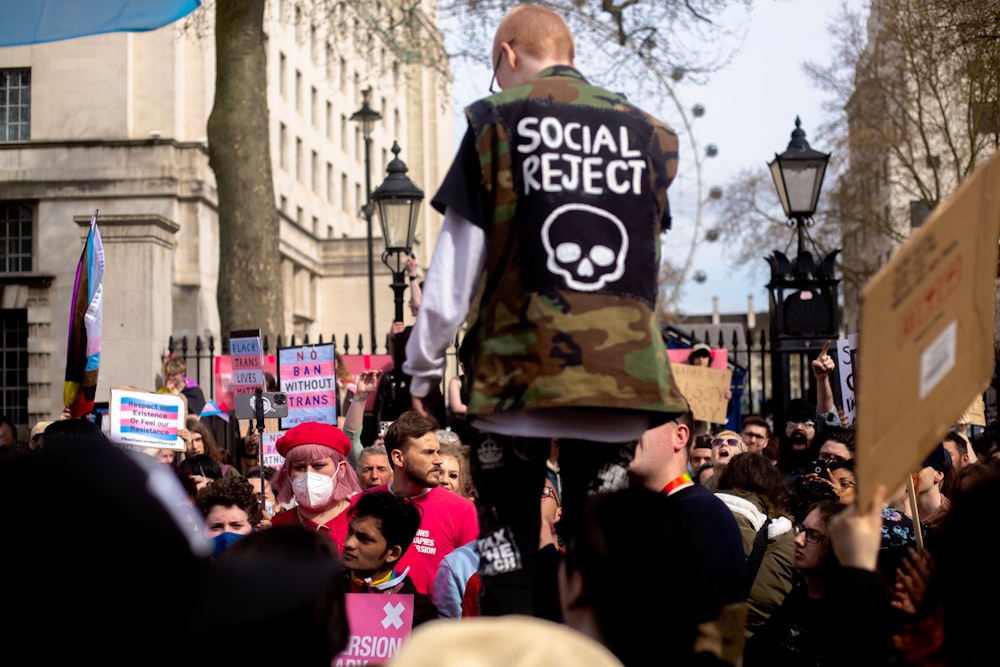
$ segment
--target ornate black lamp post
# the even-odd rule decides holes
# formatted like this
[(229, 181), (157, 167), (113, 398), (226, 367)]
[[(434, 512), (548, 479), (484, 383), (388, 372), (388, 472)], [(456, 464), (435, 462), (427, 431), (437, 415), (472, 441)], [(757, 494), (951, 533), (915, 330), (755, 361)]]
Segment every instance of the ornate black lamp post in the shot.
[(406, 288), (405, 275), (406, 260), (411, 253), (420, 205), (425, 195), (406, 174), (408, 168), (398, 156), (401, 150), (395, 141), (391, 149), (394, 157), (387, 167), (388, 175), (381, 185), (370, 196), (377, 210), (386, 250), (382, 253), (382, 262), (392, 271), (393, 280), (391, 286), (394, 292), (395, 306), (395, 321), (403, 321), (403, 296)]
[(772, 406), (775, 428), (779, 432), (783, 431), (785, 409), (791, 394), (790, 359), (793, 355), (799, 359), (799, 375), (803, 396), (807, 394), (806, 383), (811, 375), (809, 360), (817, 355), (825, 341), (838, 338), (838, 298), (834, 262), (840, 250), (834, 250), (818, 263), (806, 248), (807, 228), (812, 224), (830, 154), (810, 149), (798, 116), (787, 149), (768, 164), (789, 226), (796, 227), (798, 253), (793, 262), (777, 249), (766, 259), (770, 266), (769, 299), (771, 344)]

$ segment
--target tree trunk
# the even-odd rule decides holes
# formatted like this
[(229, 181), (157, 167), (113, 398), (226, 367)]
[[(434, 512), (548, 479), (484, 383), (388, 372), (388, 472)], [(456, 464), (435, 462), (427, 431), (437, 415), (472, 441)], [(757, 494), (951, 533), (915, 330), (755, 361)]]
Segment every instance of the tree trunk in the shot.
[(279, 243), (279, 219), (275, 204), (269, 141), (265, 36), (263, 30), (265, 0), (216, 0), (215, 46), (216, 50), (216, 80), (214, 105), (208, 123), (209, 161), (217, 180), (220, 258), (217, 295), (222, 334), (225, 338), (234, 330), (258, 329), (272, 341), (283, 332), (283, 292), (281, 280)]

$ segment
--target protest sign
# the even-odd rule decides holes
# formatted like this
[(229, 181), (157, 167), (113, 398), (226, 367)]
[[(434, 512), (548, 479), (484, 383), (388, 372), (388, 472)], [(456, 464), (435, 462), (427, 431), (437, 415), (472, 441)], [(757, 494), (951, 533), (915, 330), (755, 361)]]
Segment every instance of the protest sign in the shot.
[(845, 426), (850, 426), (855, 422), (856, 412), (855, 382), (856, 366), (856, 358), (858, 335), (854, 333), (848, 335), (846, 339), (840, 339), (836, 341), (836, 350), (841, 392), (841, 405), (847, 418)]
[(284, 457), (277, 453), (276, 444), (277, 440), (284, 434), (284, 430), (279, 432), (267, 432), (263, 433), (262, 442), (263, 450), (262, 454), (263, 460), (263, 465), (274, 468), (279, 468), (284, 461)]
[[(233, 378), (232, 357), (228, 355), (220, 355), (215, 357), (214, 372), (215, 401), (225, 410), (235, 410), (235, 395), (233, 389)], [(264, 372), (276, 377), (277, 371), (276, 356), (272, 354), (264, 355)]]
[(304, 422), (318, 422), (336, 425), (338, 396), (336, 378), (334, 345), (332, 343), (284, 348), (278, 349), (278, 388), (288, 396), (288, 416), (281, 419), (281, 428), (287, 429)]
[(264, 369), (263, 349), (259, 329), (250, 331), (235, 331), (230, 334), (229, 349), (232, 368), (232, 390), (234, 395), (239, 394), (255, 393), (257, 387), (266, 392)]
[[(680, 364), (686, 364), (689, 356), (691, 352), (691, 348), (668, 348), (668, 357), (672, 366)], [(728, 366), (728, 350), (724, 348), (713, 349), (714, 357), (710, 363), (710, 367), (720, 369), (726, 369)]]
[(181, 394), (147, 392), (127, 387), (112, 387), (110, 392), (108, 437), (111, 441), (123, 445), (185, 451), (185, 443), (178, 435), (178, 430), (184, 428), (187, 415), (187, 407), (186, 398)]
[(870, 501), (876, 485), (883, 483), (892, 495), (921, 464), (973, 398), (989, 384), (995, 367), (993, 343), (998, 249), (1000, 234), (1000, 153), (996, 153), (963, 181), (956, 192), (936, 208), (929, 218), (862, 289), (856, 380), (858, 505), (864, 507)]
[[(362, 371), (374, 369), (381, 370), (386, 373), (394, 367), (391, 355), (350, 355), (344, 354), (343, 358), (346, 365), (356, 381), (360, 376)], [(377, 392), (372, 392), (369, 396), (365, 407), (366, 411), (373, 411)]]
[(685, 363), (671, 364), (672, 373), (678, 387), (687, 400), (696, 420), (719, 424), (727, 422), (728, 399), (726, 395), (730, 388), (732, 371), (689, 365)]
[(386, 663), (397, 654), (403, 642), (411, 633), (413, 613), (413, 596), (409, 594), (350, 593), (345, 596), (347, 613), (350, 624), (350, 635), (346, 649), (333, 659), (333, 667)]

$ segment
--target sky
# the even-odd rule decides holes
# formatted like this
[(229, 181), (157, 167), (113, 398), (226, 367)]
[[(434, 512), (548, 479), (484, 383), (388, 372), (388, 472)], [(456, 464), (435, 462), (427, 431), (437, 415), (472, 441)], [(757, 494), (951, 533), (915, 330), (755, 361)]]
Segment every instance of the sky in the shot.
[[(687, 110), (699, 102), (705, 107), (705, 114), (694, 121), (693, 134), (700, 147), (715, 144), (719, 155), (705, 162), (706, 187), (723, 186), (733, 175), (746, 168), (766, 169), (766, 163), (786, 149), (797, 115), (813, 149), (829, 152), (815, 131), (825, 119), (824, 93), (813, 86), (802, 70), (806, 61), (825, 62), (834, 51), (827, 25), (839, 14), (843, 0), (757, 0), (749, 20), (745, 42), (730, 63), (703, 86), (679, 85), (676, 92)], [(733, 266), (721, 244), (702, 242), (698, 244), (692, 269), (704, 271), (707, 277), (704, 283), (687, 282), (678, 305), (680, 312), (691, 315), (711, 313), (713, 297), (718, 297), (720, 313), (746, 313), (749, 295), (757, 312), (766, 311), (769, 272), (764, 258), (775, 248), (783, 249), (794, 230), (777, 230), (773, 248), (761, 248), (759, 265)], [(491, 70), (484, 64), (480, 67), (456, 66), (454, 92), (456, 133), (459, 138), (465, 127), (461, 108), (484, 94)], [(684, 237), (684, 220), (675, 216), (673, 238), (667, 242), (689, 247), (691, 236)], [(682, 138), (679, 170), (684, 171), (684, 149), (690, 150)], [(586, 75), (586, 54), (578, 54), (577, 64)], [(855, 9), (866, 4), (861, 0), (847, 0), (848, 6)], [(681, 184), (670, 195), (687, 196)], [(675, 126), (666, 111), (656, 114)], [(657, 113), (641, 100), (635, 102)]]

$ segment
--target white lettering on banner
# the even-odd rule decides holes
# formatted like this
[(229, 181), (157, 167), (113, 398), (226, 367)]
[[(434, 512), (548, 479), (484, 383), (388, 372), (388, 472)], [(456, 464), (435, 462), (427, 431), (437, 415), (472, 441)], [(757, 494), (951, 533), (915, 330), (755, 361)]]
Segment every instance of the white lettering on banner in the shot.
[[(527, 155), (522, 164), (522, 173), (526, 195), (532, 191), (557, 192), (582, 190), (585, 194), (602, 195), (607, 189), (616, 194), (640, 194), (643, 174), (647, 164), (641, 157), (641, 151), (631, 147), (628, 127), (619, 126), (617, 141), (613, 129), (603, 124), (594, 129), (576, 122), (568, 122), (564, 126), (558, 118), (526, 116), (518, 122), (518, 133), (527, 139), (527, 143), (517, 146), (517, 152)], [(613, 160), (597, 154), (601, 151), (620, 156)], [(578, 154), (569, 153), (559, 149), (568, 149)]]
[[(402, 642), (402, 638), (396, 638), (372, 636), (351, 636), (345, 653), (351, 656), (384, 658), (393, 656), (398, 652)], [(361, 664), (359, 663), (344, 663), (347, 664)]]
[(477, 542), (481, 560), (481, 572), (487, 576), (508, 573), (520, 570), (522, 567), (520, 554), (513, 541), (507, 535), (506, 529), (500, 528), (487, 537), (480, 538)]

